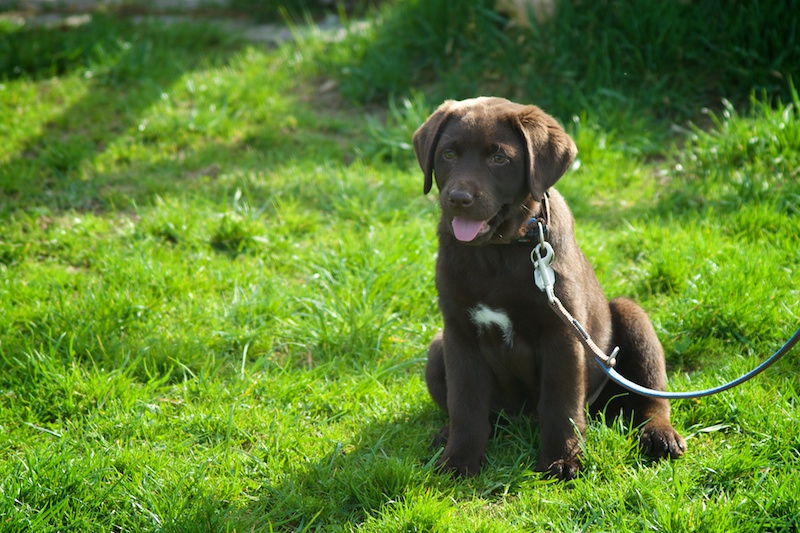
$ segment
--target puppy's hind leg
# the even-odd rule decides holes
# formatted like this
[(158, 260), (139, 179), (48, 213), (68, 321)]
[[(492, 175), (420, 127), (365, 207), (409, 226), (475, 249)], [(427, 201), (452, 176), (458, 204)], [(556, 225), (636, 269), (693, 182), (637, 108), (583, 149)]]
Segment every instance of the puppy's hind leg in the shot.
[(432, 340), (429, 349), (425, 377), (427, 387), (430, 394), (435, 403), (447, 414), (447, 390), (444, 357), (444, 346), (442, 332), (436, 334)]
[[(652, 325), (645, 311), (630, 299), (616, 298), (610, 302), (613, 332), (613, 342), (621, 349), (615, 367), (621, 375), (642, 386), (661, 391), (666, 390), (666, 374), (663, 350)], [(655, 457), (680, 457), (686, 451), (686, 442), (670, 424), (670, 406), (668, 400), (646, 397), (627, 391), (615, 383), (609, 381), (594, 406), (598, 409), (607, 408), (609, 415), (621, 411), (627, 419), (632, 415), (634, 424), (641, 427), (640, 440), (645, 453)]]
[[(425, 374), (425, 380), (430, 396), (443, 412), (447, 413), (447, 390), (444, 357), (444, 351), (443, 336), (441, 332), (434, 336), (429, 347), (428, 356)], [(437, 448), (446, 444), (449, 425), (445, 425), (433, 438), (431, 444), (431, 448)]]

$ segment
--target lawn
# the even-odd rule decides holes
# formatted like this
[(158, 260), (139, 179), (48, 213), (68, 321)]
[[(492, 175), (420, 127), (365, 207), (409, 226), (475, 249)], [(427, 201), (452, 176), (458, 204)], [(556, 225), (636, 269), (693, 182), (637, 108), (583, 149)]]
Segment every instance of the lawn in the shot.
[[(800, 352), (795, 351), (753, 381), (718, 396), (673, 402), (673, 422), (690, 447), (680, 461), (651, 461), (639, 453), (635, 428), (593, 421), (586, 435), (584, 470), (572, 483), (554, 483), (535, 474), (538, 428), (519, 419), (497, 426), (480, 476), (460, 481), (432, 469), (438, 453), (427, 444), (445, 420), (428, 396), (422, 377), (427, 344), (441, 325), (434, 284), (436, 198), (422, 195), (422, 177), (410, 147), (410, 135), (443, 98), (492, 93), (540, 105), (559, 118), (580, 148), (577, 163), (558, 185), (575, 213), (579, 241), (608, 295), (635, 297), (648, 311), (665, 348), (672, 390), (711, 387), (738, 376), (772, 354), (800, 325), (800, 98), (790, 75), (800, 72), (797, 8), (780, 15), (780, 2), (753, 2), (727, 11), (714, 2), (663, 2), (647, 10), (635, 0), (565, 7), (556, 21), (531, 30), (510, 27), (484, 3), (399, 0), (363, 9), (367, 21), (344, 19), (345, 32), (297, 31), (299, 40), (272, 47), (249, 43), (213, 22), (170, 23), (130, 17), (131, 9), (99, 11), (78, 27), (33, 27), (0, 12), (0, 426), (0, 531), (281, 531), (521, 531), (793, 532), (800, 530)], [(314, 24), (300, 12), (279, 10), (295, 24)]]

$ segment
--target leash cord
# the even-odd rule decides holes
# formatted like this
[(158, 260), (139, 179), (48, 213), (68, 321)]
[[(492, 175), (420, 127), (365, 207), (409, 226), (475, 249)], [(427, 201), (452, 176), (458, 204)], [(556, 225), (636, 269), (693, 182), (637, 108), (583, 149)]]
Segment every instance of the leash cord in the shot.
[(716, 387), (697, 391), (677, 392), (661, 391), (648, 388), (631, 381), (620, 374), (613, 368), (619, 349), (615, 348), (610, 356), (606, 355), (593, 341), (590, 336), (577, 320), (569, 313), (558, 298), (552, 294), (552, 288), (546, 292), (554, 310), (564, 323), (571, 326), (581, 342), (594, 356), (595, 360), (609, 378), (625, 389), (641, 395), (658, 398), (671, 399), (681, 399), (702, 397), (718, 393), (737, 386), (751, 379), (768, 368), (792, 349), (800, 340), (800, 329), (777, 351), (773, 355), (749, 372), (732, 381)]
[[(667, 399), (681, 399), (702, 397), (722, 392), (737, 386), (751, 379), (765, 370), (789, 352), (800, 340), (800, 327), (778, 351), (751, 371), (734, 380), (719, 386), (696, 391), (678, 392), (661, 391), (648, 388), (633, 382), (618, 373), (613, 367), (619, 351), (617, 346), (609, 357), (597, 346), (583, 327), (567, 310), (554, 293), (555, 273), (552, 265), (555, 255), (553, 249), (545, 239), (545, 229), (542, 222), (538, 222), (539, 242), (531, 253), (531, 260), (534, 266), (534, 280), (536, 285), (547, 297), (555, 312), (564, 323), (572, 327), (580, 342), (593, 354), (596, 361), (603, 370), (607, 377), (625, 389), (644, 396)], [(543, 201), (547, 208), (548, 204), (546, 196)]]
[(765, 370), (791, 350), (800, 340), (800, 329), (799, 328), (788, 341), (769, 358), (752, 370), (736, 379), (722, 385), (704, 390), (680, 392), (659, 391), (644, 387), (629, 380), (617, 372), (614, 368), (609, 366), (600, 358), (595, 355), (596, 360), (608, 377), (619, 385), (638, 394), (657, 398), (672, 399), (681, 399), (701, 397), (719, 393), (737, 386), (749, 380)]

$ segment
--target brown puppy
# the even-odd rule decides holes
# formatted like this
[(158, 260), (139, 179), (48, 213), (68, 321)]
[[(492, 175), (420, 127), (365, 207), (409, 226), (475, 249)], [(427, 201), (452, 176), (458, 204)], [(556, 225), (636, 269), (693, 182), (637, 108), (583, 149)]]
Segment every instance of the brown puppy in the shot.
[(549, 192), (550, 215), (546, 222), (549, 242), (555, 251), (555, 294), (607, 354), (617, 345), (621, 350), (615, 367), (621, 374), (645, 386), (664, 391), (666, 380), (662, 347), (644, 310), (626, 298), (607, 301), (592, 269), (575, 240), (573, 217), (562, 196), (552, 186), (572, 164), (578, 149), (555, 120), (535, 106), (523, 106), (498, 97), (444, 102), (414, 134), (413, 145), (425, 178), (424, 193), (428, 193), (436, 179), (442, 213), (438, 228), (439, 248), (435, 278), (445, 327), (430, 344), (426, 374), (427, 387), (434, 401), (450, 416), (438, 442), (447, 442), (439, 465), (465, 476), (478, 473), (491, 431), (491, 415), (498, 412), (525, 412), (539, 419), (542, 443), (536, 469), (565, 480), (574, 477), (580, 465), (579, 435), (586, 427), (585, 407), (633, 416), (645, 451), (652, 456), (680, 457), (686, 449), (685, 440), (670, 426), (670, 403), (625, 392), (613, 382), (606, 382), (605, 375), (571, 330), (560, 321), (543, 294), (534, 284), (530, 255), (533, 245), (513, 244), (529, 230), (531, 217), (543, 217), (543, 196)]

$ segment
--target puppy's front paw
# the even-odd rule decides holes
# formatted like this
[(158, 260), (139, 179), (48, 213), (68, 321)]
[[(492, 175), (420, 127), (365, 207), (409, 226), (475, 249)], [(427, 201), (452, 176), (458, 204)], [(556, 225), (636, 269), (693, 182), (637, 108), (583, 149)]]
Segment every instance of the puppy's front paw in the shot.
[(560, 459), (553, 462), (544, 470), (544, 476), (548, 478), (553, 478), (562, 481), (568, 481), (574, 479), (577, 475), (581, 466), (579, 459), (575, 457), (576, 458)]
[(687, 448), (686, 442), (680, 434), (667, 422), (663, 422), (651, 421), (643, 427), (640, 433), (640, 442), (643, 452), (647, 455), (653, 457), (662, 458), (669, 457), (673, 459), (677, 459), (683, 455)]

